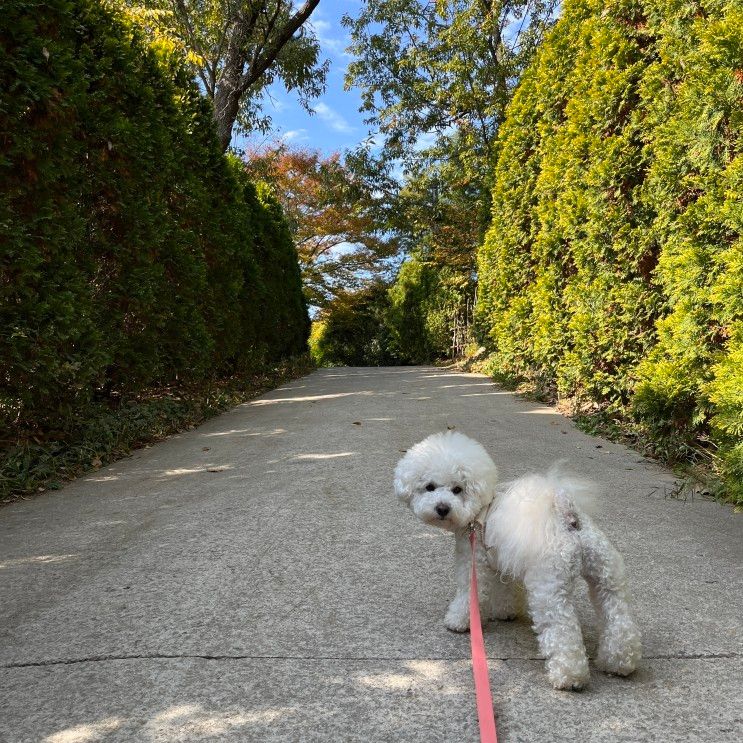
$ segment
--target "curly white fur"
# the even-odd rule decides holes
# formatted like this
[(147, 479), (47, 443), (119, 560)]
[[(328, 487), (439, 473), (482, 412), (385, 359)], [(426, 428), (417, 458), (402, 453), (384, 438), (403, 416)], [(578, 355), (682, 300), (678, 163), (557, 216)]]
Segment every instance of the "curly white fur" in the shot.
[(444, 622), (448, 629), (459, 632), (469, 630), (469, 567), (472, 554), (467, 533), (473, 523), (480, 532), (476, 554), (481, 612), (488, 618), (511, 619), (521, 611), (524, 592), (550, 680), (556, 689), (582, 689), (589, 678), (588, 661), (572, 595), (579, 575), (585, 579), (600, 622), (600, 638), (596, 663), (603, 671), (624, 676), (634, 671), (641, 654), (640, 633), (631, 615), (623, 559), (588, 515), (592, 487), (584, 481), (568, 478), (555, 467), (545, 475), (526, 475), (496, 492), (497, 467), (480, 444), (458, 432), (432, 435), (409, 450), (396, 466), (394, 482), (396, 493), (422, 521), (452, 531), (455, 536), (455, 565), (457, 593), (449, 605)]

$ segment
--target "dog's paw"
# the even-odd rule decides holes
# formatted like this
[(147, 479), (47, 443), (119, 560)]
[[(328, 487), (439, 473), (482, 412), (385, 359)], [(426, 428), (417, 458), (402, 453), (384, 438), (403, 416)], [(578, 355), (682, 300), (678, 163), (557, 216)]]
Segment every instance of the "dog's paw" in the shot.
[(634, 672), (641, 657), (641, 639), (640, 634), (633, 622), (629, 622), (622, 626), (616, 625), (601, 638), (595, 665), (601, 670), (607, 673), (620, 676), (627, 676)]
[(446, 617), (444, 621), (445, 627), (449, 630), (453, 632), (460, 633), (465, 633), (469, 631), (469, 620), (453, 619)]
[(587, 660), (581, 659), (574, 662), (568, 662), (567, 659), (553, 658), (548, 661), (547, 666), (548, 676), (553, 688), (559, 690), (578, 691), (582, 691), (588, 683), (590, 677)]
[(460, 612), (448, 611), (444, 619), (444, 624), (447, 629), (453, 632), (462, 633), (469, 631), (469, 618), (468, 614), (463, 614)]
[(579, 680), (562, 679), (558, 680), (553, 680), (552, 683), (553, 688), (557, 690), (563, 690), (576, 692), (580, 692), (584, 690), (587, 684), (587, 680)]
[(639, 648), (630, 648), (624, 647), (615, 652), (609, 652), (605, 649), (601, 649), (596, 659), (596, 666), (606, 673), (619, 676), (628, 676), (636, 670), (637, 664), (640, 658), (640, 653)]

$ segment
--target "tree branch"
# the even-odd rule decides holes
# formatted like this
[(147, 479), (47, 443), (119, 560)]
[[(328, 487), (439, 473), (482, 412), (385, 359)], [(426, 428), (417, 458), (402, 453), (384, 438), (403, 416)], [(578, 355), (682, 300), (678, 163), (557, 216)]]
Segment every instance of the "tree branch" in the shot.
[(277, 57), (283, 48), (302, 25), (310, 16), (319, 3), (319, 0), (305, 0), (305, 2), (279, 33), (273, 43), (269, 46), (262, 59), (256, 61), (255, 65), (244, 73), (238, 85), (239, 94), (245, 93), (267, 70)]

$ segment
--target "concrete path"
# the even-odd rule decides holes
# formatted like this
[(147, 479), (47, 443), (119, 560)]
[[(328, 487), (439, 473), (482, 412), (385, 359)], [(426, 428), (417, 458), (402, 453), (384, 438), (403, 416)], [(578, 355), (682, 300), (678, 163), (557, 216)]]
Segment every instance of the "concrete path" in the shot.
[[(581, 433), (552, 410), (499, 390), (482, 377), (422, 367), (321, 370), (53, 493), (0, 510), (0, 741), (63, 743), (99, 741), (418, 741), (477, 742), (468, 637), (446, 632), (441, 619), (452, 588), (452, 538), (419, 524), (391, 495), (391, 471), (403, 450), (429, 433), (452, 426), (483, 441), (507, 478), (567, 456), (576, 471), (599, 481), (607, 491), (598, 520), (625, 555), (644, 637), (645, 659), (634, 678), (620, 679), (593, 673), (590, 688), (581, 694), (552, 691), (547, 682), (528, 622), (489, 624), (486, 636), (501, 743), (612, 741), (739, 741), (743, 739), (743, 578), (743, 518), (714, 502), (671, 500), (672, 475), (626, 448)], [(593, 615), (584, 607), (587, 642), (594, 647)]]

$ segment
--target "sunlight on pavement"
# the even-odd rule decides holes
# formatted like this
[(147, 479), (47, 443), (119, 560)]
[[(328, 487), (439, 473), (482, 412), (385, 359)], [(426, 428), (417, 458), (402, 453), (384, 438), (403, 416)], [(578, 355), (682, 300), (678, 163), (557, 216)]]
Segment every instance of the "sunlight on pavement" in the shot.
[(443, 683), (445, 679), (452, 676), (447, 669), (447, 664), (442, 661), (421, 659), (408, 661), (404, 664), (408, 671), (403, 673), (382, 673), (359, 676), (359, 682), (365, 686), (380, 690), (405, 691), (414, 689), (420, 691), (428, 690), (440, 694), (456, 694), (461, 693), (461, 686)]
[(245, 428), (243, 429), (230, 429), (230, 430), (201, 434), (204, 438), (217, 437), (237, 434), (241, 434), (244, 436), (272, 436), (287, 433), (287, 430), (283, 428), (279, 428), (269, 431), (250, 431), (250, 429)]
[(461, 384), (455, 384), (439, 385), (437, 389), (457, 389), (465, 387), (471, 387), (484, 386), (493, 388), (496, 386), (490, 382), (468, 382)]
[(368, 390), (356, 392), (347, 392), (319, 395), (281, 398), (259, 399), (246, 404), (249, 406), (263, 406), (286, 402), (309, 402), (327, 399), (341, 398), (351, 396), (367, 396), (375, 394), (372, 390)]
[(43, 555), (20, 558), (8, 560), (0, 563), (0, 569), (3, 569), (19, 565), (34, 564), (49, 564), (62, 562), (70, 559), (79, 557), (79, 554), (67, 554), (63, 555)]
[(493, 392), (471, 393), (465, 393), (459, 396), (462, 397), (471, 397), (494, 396), (513, 396), (514, 393), (505, 391), (495, 391)]
[(216, 465), (212, 464), (194, 468), (180, 468), (169, 470), (165, 470), (162, 474), (162, 476), (167, 477), (179, 476), (205, 472), (219, 472), (233, 469), (233, 465)]
[(103, 740), (105, 734), (115, 731), (122, 725), (123, 721), (119, 718), (111, 717), (96, 723), (83, 724), (49, 735), (43, 739), (43, 743), (85, 743), (94, 741)]
[(185, 741), (204, 739), (212, 740), (214, 736), (227, 734), (232, 729), (248, 725), (269, 723), (296, 711), (294, 707), (282, 707), (251, 711), (234, 710), (230, 711), (206, 711), (202, 705), (191, 704), (171, 707), (152, 718), (145, 727), (152, 740)]
[(330, 453), (324, 454), (320, 453), (314, 454), (300, 454), (292, 458), (295, 460), (322, 460), (354, 456), (355, 452), (340, 452), (338, 453)]

